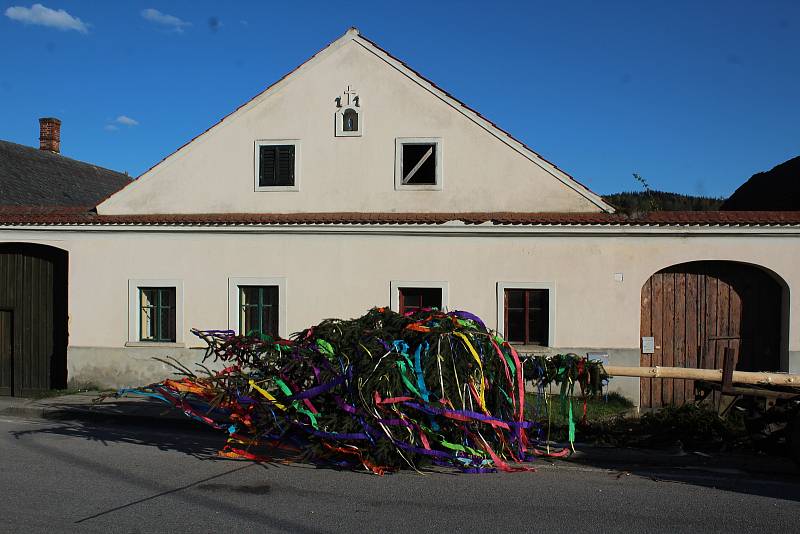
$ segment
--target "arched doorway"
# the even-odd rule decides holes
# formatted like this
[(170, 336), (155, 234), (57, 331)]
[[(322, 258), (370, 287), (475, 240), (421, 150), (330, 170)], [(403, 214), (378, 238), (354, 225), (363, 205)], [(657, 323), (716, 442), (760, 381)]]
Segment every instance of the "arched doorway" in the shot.
[(24, 396), (45, 390), (66, 387), (67, 319), (67, 274), (68, 256), (66, 251), (49, 246), (24, 243), (0, 243), (0, 395)]
[[(675, 265), (655, 273), (643, 286), (641, 296), (641, 332), (642, 342), (641, 365), (707, 368), (722, 369), (724, 349), (730, 347), (736, 350), (737, 370), (754, 371), (778, 371), (781, 366), (781, 340), (784, 309), (782, 302), (785, 285), (771, 274), (756, 266), (729, 261), (698, 261)], [(641, 379), (640, 406), (644, 408), (658, 408), (669, 404), (679, 405), (694, 398), (694, 383), (689, 380), (667, 379)], [(645, 351), (645, 338), (652, 338), (651, 347)]]

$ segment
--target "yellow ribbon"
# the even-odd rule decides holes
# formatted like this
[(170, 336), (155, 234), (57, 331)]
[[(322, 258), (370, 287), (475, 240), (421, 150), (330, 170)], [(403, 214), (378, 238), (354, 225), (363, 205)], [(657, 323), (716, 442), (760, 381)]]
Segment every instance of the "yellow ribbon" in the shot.
[(482, 363), (479, 356), (467, 337), (467, 336), (460, 332), (454, 332), (455, 335), (461, 338), (467, 348), (477, 363), (480, 371), (480, 378), (478, 390), (479, 404), (484, 413), (488, 413), (485, 403), (484, 394), (484, 379)]
[(269, 392), (257, 385), (254, 380), (250, 379), (249, 381), (249, 385), (263, 395), (267, 400), (271, 401), (274, 405), (280, 409), (285, 411), (286, 407), (282, 404), (277, 402), (276, 398), (272, 396)]

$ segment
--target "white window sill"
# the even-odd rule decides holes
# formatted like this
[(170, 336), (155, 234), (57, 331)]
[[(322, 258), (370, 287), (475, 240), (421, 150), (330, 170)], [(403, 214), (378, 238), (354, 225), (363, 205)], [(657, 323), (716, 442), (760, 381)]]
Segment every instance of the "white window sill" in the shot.
[(258, 192), (299, 192), (299, 186), (256, 186), (255, 191)]
[(184, 348), (186, 347), (185, 343), (181, 342), (165, 342), (137, 341), (135, 342), (131, 341), (127, 341), (124, 346), (127, 347), (141, 347), (164, 348)]
[(443, 191), (441, 184), (396, 184), (396, 191)]
[(517, 352), (521, 354), (536, 355), (548, 355), (553, 353), (553, 348), (548, 346), (540, 345), (526, 344), (522, 343), (510, 342), (510, 344)]

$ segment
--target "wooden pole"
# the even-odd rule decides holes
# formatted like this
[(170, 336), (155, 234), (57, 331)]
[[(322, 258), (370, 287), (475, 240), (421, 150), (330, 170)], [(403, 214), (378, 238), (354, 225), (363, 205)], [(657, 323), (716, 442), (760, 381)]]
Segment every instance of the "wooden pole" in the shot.
[[(604, 369), (611, 376), (623, 376), (653, 378), (673, 378), (695, 380), (703, 380), (711, 382), (722, 382), (723, 378), (722, 370), (716, 369), (705, 369), (674, 367), (640, 367), (610, 366), (606, 365)], [(800, 375), (796, 374), (761, 372), (752, 372), (732, 371), (732, 383), (758, 385), (789, 386), (800, 387)]]

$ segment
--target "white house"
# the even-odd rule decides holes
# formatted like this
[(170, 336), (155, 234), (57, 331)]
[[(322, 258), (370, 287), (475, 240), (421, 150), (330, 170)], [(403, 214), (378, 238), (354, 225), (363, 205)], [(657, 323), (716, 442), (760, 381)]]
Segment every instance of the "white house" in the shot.
[[(202, 358), (201, 343), (188, 332), (191, 327), (266, 331), (286, 336), (328, 317), (354, 317), (379, 304), (403, 310), (427, 305), (475, 312), (526, 352), (603, 352), (617, 365), (651, 364), (717, 367), (722, 346), (737, 347), (740, 368), (800, 371), (800, 302), (794, 288), (800, 287), (800, 214), (784, 212), (661, 212), (637, 219), (619, 215), (594, 192), (351, 28), (312, 58), (96, 206), (0, 209), (0, 292), (0, 340), (6, 323), (6, 352), (25, 351), (24, 323), (10, 294), (30, 291), (13, 275), (12, 254), (21, 263), (33, 249), (59, 251), (49, 283), (66, 294), (68, 315), (52, 313), (57, 330), (61, 324), (69, 335), (39, 361), (17, 357), (0, 374), (16, 381), (6, 392), (34, 389), (44, 382), (25, 377), (49, 373), (66, 364), (68, 379), (118, 387), (155, 381), (172, 371), (151, 357), (171, 355), (189, 364)], [(691, 386), (678, 381), (643, 381), (619, 378), (611, 385), (647, 407), (685, 399)], [(61, 342), (66, 350), (65, 363), (57, 354)]]

